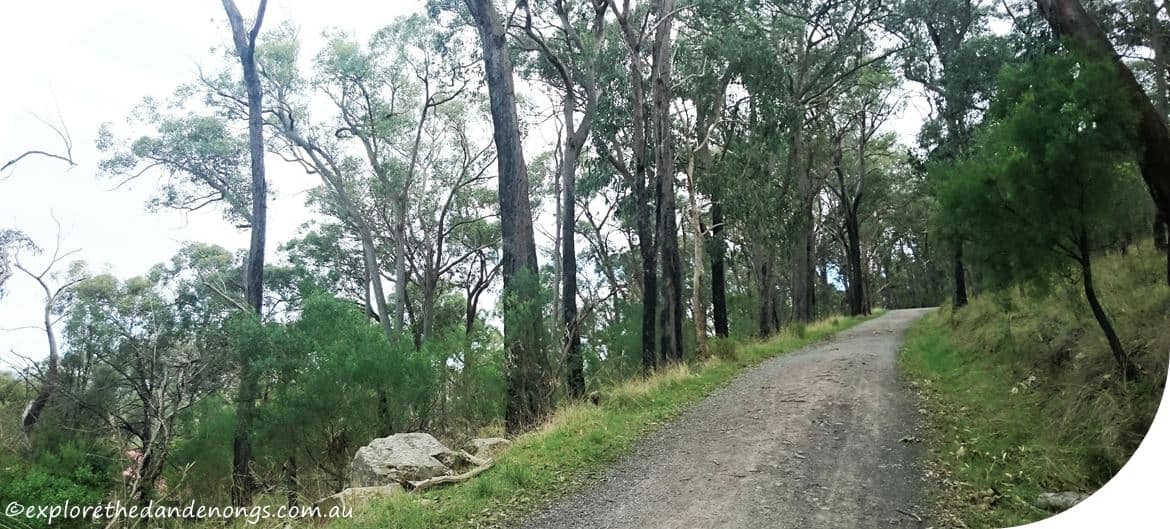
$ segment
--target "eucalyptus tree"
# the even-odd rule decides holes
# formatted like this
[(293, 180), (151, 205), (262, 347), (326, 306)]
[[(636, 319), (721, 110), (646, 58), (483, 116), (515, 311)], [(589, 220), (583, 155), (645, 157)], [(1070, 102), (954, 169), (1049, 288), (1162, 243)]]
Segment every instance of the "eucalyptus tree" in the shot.
[[(977, 0), (966, 0), (959, 2), (943, 2), (932, 0), (913, 0), (905, 3), (906, 17), (898, 30), (911, 43), (903, 55), (903, 73), (906, 78), (922, 85), (927, 91), (938, 114), (925, 124), (918, 140), (934, 159), (945, 159), (960, 155), (968, 149), (972, 129), (981, 119), (995, 84), (995, 76), (1010, 55), (1007, 39), (995, 36), (990, 29), (992, 2)], [(954, 286), (953, 303), (957, 308), (967, 304), (967, 273), (963, 257), (963, 247), (966, 234), (960, 230), (948, 234), (953, 250), (952, 262)]]
[(497, 158), (502, 242), (502, 274), (504, 285), (504, 315), (505, 345), (507, 350), (508, 392), (506, 410), (506, 424), (508, 431), (515, 432), (531, 425), (545, 414), (549, 400), (547, 376), (548, 369), (540, 314), (543, 308), (538, 279), (538, 268), (526, 163), (523, 153), (513, 76), (513, 65), (508, 44), (507, 29), (492, 0), (463, 0), (479, 36), (485, 75), (488, 88)]
[(145, 276), (120, 280), (108, 274), (93, 275), (76, 284), (64, 328), (67, 361), (81, 360), (88, 366), (86, 378), (74, 378), (62, 394), (81, 413), (105, 424), (114, 431), (131, 460), (127, 493), (134, 501), (145, 502), (153, 498), (176, 441), (182, 434), (180, 416), (210, 394), (220, 391), (234, 353), (220, 332), (229, 316), (242, 313), (234, 304), (244, 305), (238, 298), (227, 305), (205, 290), (212, 278), (222, 279), (239, 271), (232, 255), (221, 248), (204, 245), (192, 245), (182, 249), (170, 265), (158, 265)]
[[(35, 266), (21, 261), (21, 256), (35, 255), (43, 253), (42, 249), (22, 232), (10, 229), (0, 230), (0, 286), (12, 275), (11, 268), (15, 268), (38, 285), (43, 294), (41, 320), (39, 329), (45, 334), (47, 345), (47, 355), (43, 369), (38, 369), (34, 376), (39, 384), (35, 397), (29, 402), (21, 416), (21, 431), (27, 439), (36, 426), (50, 401), (54, 396), (61, 378), (60, 370), (61, 350), (56, 325), (68, 312), (76, 285), (87, 278), (88, 273), (82, 264), (74, 263), (62, 269), (67, 259), (78, 251), (63, 251), (59, 225), (58, 236), (52, 252), (43, 266)], [(36, 366), (28, 366), (31, 372)], [(0, 288), (0, 297), (5, 292)]]
[(842, 2), (830, 0), (801, 3), (782, 0), (759, 1), (760, 25), (771, 35), (782, 72), (781, 89), (784, 99), (789, 143), (784, 177), (793, 183), (797, 205), (795, 221), (795, 238), (792, 242), (792, 302), (794, 318), (800, 321), (809, 321), (815, 316), (815, 225), (813, 217), (813, 206), (821, 185), (811, 170), (809, 127), (818, 113), (867, 67), (883, 61), (901, 49), (897, 46), (884, 45), (880, 35), (894, 5), (872, 0)]
[(393, 211), (380, 214), (391, 219), (395, 291), (393, 323), (399, 332), (404, 329), (408, 275), (407, 225), (411, 191), (419, 176), (420, 161), (430, 146), (424, 145), (425, 129), (437, 110), (461, 97), (470, 82), (464, 72), (472, 60), (465, 55), (459, 31), (440, 34), (440, 27), (422, 15), (401, 17), (374, 34), (366, 51), (353, 41), (337, 35), (317, 58), (317, 84), (337, 107), (341, 123), (336, 134), (357, 140), (374, 176)]
[[(869, 199), (867, 183), (871, 183), (874, 170), (871, 162), (873, 142), (882, 140), (877, 134), (897, 110), (892, 76), (879, 69), (863, 76), (861, 81), (829, 108), (826, 118), (833, 130), (831, 134), (831, 176), (824, 180), (836, 201), (844, 236), (845, 247), (848, 309), (851, 316), (867, 312), (865, 301), (865, 271), (862, 260), (861, 226), (863, 201)], [(844, 145), (849, 140), (853, 145)]]
[[(490, 285), (493, 274), (487, 274), (488, 267), (494, 267), (494, 250), (499, 244), (499, 226), (494, 221), (497, 216), (492, 210), (492, 196), (485, 184), (495, 175), (491, 171), (495, 156), (491, 143), (474, 137), (474, 131), (482, 116), (477, 100), (448, 104), (436, 112), (426, 133), (426, 144), (432, 146), (420, 161), (421, 176), (412, 193), (417, 198), (411, 208), (413, 221), (409, 225), (407, 258), (411, 276), (421, 292), (417, 335), (419, 343), (436, 336), (435, 322), (436, 304), (443, 290), (463, 276), (468, 295), (467, 317), (473, 321), (479, 296)], [(465, 281), (477, 266), (480, 274), (478, 281)], [(458, 271), (465, 262), (473, 262), (472, 268)]]
[[(381, 209), (376, 199), (371, 206), (364, 197), (377, 199), (385, 196), (371, 192), (374, 184), (360, 158), (347, 154), (341, 143), (346, 136), (337, 133), (338, 127), (329, 122), (314, 121), (308, 111), (312, 83), (301, 74), (296, 64), (299, 53), (299, 42), (290, 28), (284, 27), (267, 36), (261, 50), (261, 60), (265, 67), (263, 77), (269, 101), (266, 105), (267, 124), (274, 129), (273, 148), (287, 160), (299, 164), (308, 172), (320, 176), (326, 199), (321, 202), (328, 212), (339, 218), (346, 227), (354, 231), (361, 243), (366, 285), (371, 289), (375, 314), (387, 338), (392, 340), (396, 333), (387, 303), (371, 211)], [(207, 85), (214, 95), (230, 100), (231, 95), (215, 85), (214, 80)]]
[[(231, 27), (236, 54), (242, 66), (243, 80), (247, 103), (248, 142), (251, 205), (250, 240), (247, 264), (245, 268), (246, 302), (258, 316), (263, 312), (263, 286), (267, 212), (268, 185), (265, 174), (264, 157), (266, 152), (263, 131), (263, 95), (256, 57), (257, 41), (266, 10), (267, 0), (261, 0), (254, 20), (250, 28), (246, 27), (242, 16), (233, 0), (222, 0)], [(252, 411), (256, 395), (250, 392), (254, 377), (247, 362), (241, 362), (240, 394), (238, 398), (237, 429), (233, 452), (233, 504), (238, 506), (251, 504), (253, 489), (250, 467), (251, 453), (249, 435)]]
[(656, 241), (663, 280), (662, 305), (660, 309), (661, 351), (664, 361), (679, 362), (683, 357), (683, 338), (682, 333), (683, 305), (682, 262), (678, 239), (678, 230), (676, 216), (676, 178), (672, 104), (674, 91), (672, 30), (677, 12), (674, 0), (658, 0), (652, 7), (655, 17), (651, 53), (652, 59), (650, 79), (652, 90), (650, 120), (654, 138), (657, 214), (656, 220), (657, 230)]
[[(640, 270), (642, 306), (641, 341), (641, 354), (643, 371), (648, 372), (656, 368), (659, 362), (657, 338), (658, 296), (658, 252), (656, 226), (657, 186), (652, 186), (650, 180), (652, 161), (648, 135), (651, 131), (651, 121), (648, 116), (646, 86), (648, 82), (646, 36), (642, 21), (649, 20), (649, 10), (646, 4), (633, 4), (628, 0), (608, 0), (624, 47), (623, 54), (607, 49), (607, 56), (616, 61), (609, 64), (626, 66), (625, 76), (617, 72), (608, 72), (607, 80), (611, 88), (628, 94), (623, 106), (615, 100), (602, 101), (612, 123), (607, 124), (608, 133), (596, 139), (595, 145), (602, 155), (622, 176), (633, 202), (633, 214), (641, 265)], [(628, 114), (628, 125), (623, 123)]]
[[(533, 48), (552, 71), (545, 74), (560, 93), (560, 112), (563, 125), (559, 182), (562, 187), (558, 212), (561, 250), (560, 263), (562, 346), (568, 369), (568, 389), (570, 397), (581, 398), (586, 390), (577, 305), (576, 204), (576, 173), (597, 112), (598, 93), (597, 72), (606, 33), (606, 13), (608, 6), (605, 0), (574, 1), (570, 0), (525, 2), (521, 41)], [(582, 112), (577, 119), (578, 108)]]

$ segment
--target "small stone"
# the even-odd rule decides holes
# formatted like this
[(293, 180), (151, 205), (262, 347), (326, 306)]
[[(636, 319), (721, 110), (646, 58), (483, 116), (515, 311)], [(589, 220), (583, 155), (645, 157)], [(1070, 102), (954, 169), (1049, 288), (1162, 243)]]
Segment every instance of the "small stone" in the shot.
[(1072, 491), (1052, 493), (1041, 493), (1037, 498), (1036, 504), (1040, 508), (1056, 512), (1067, 510), (1085, 499), (1090, 495)]

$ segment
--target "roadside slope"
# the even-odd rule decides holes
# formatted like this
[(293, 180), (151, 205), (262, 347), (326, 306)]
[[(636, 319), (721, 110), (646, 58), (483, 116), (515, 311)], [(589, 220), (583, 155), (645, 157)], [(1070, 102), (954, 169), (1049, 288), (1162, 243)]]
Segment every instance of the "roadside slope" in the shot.
[(521, 525), (525, 528), (608, 528), (895, 527), (923, 527), (918, 505), (920, 477), (916, 466), (917, 446), (900, 441), (915, 435), (917, 419), (911, 398), (898, 380), (895, 357), (906, 328), (925, 310), (894, 311), (797, 352), (773, 359), (752, 368), (654, 434), (597, 480)]

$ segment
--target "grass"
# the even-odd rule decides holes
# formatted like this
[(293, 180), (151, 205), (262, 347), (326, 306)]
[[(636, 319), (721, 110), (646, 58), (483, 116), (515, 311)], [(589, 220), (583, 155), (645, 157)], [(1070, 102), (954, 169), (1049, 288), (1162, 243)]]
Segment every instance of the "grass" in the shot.
[(774, 356), (801, 348), (867, 319), (837, 317), (808, 326), (799, 333), (786, 331), (767, 341), (721, 344), (711, 349), (722, 352), (690, 365), (680, 365), (661, 370), (649, 378), (634, 380), (604, 391), (601, 405), (573, 404), (558, 409), (542, 427), (517, 438), (511, 448), (497, 459), (495, 467), (468, 482), (419, 494), (404, 495), (371, 504), (354, 512), (354, 518), (333, 522), (334, 529), (431, 529), (499, 526), (518, 518), (570, 489), (572, 485), (588, 478), (630, 450), (635, 442), (732, 379), (742, 369)]
[(1138, 381), (1121, 382), (1106, 344), (1080, 293), (1079, 283), (1061, 282), (1046, 290), (1011, 289), (978, 297), (957, 313), (945, 308), (919, 322), (910, 331), (899, 362), (918, 390), (929, 420), (927, 475), (943, 526), (983, 528), (1014, 526), (1036, 521), (1053, 514), (1033, 506), (1038, 493), (1070, 490), (1091, 493), (1115, 475), (1141, 441), (1152, 420), (1165, 385), (1167, 358), (1170, 347), (1170, 290), (1164, 284), (1164, 257), (1145, 247), (1134, 255), (1101, 257), (1095, 264), (1103, 285), (1099, 287), (1125, 346), (1142, 371)]

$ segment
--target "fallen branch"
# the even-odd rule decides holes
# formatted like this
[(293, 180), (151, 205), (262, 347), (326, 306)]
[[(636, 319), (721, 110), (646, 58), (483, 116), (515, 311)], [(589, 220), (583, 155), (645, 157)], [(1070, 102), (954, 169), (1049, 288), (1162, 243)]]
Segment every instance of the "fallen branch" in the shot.
[(914, 513), (902, 510), (903, 509), (895, 509), (899, 513), (911, 517), (918, 522), (922, 522), (923, 520), (921, 517)]
[(494, 465), (494, 461), (489, 458), (486, 463), (462, 474), (440, 476), (419, 481), (404, 481), (404, 486), (408, 491), (419, 492), (435, 486), (466, 481), (487, 470)]

